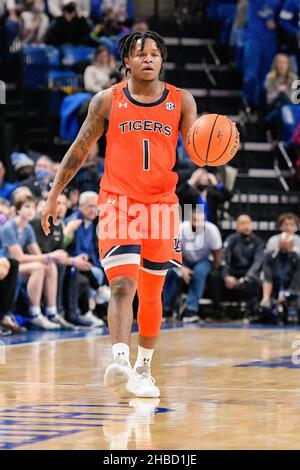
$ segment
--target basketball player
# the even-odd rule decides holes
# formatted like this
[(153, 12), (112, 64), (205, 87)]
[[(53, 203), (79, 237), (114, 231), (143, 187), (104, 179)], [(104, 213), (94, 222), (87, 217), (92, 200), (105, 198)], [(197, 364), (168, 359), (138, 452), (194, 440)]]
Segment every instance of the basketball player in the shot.
[[(99, 238), (100, 258), (110, 284), (111, 296), (108, 311), (108, 323), (112, 345), (113, 363), (105, 370), (104, 383), (120, 396), (159, 397), (160, 392), (152, 377), (150, 367), (154, 346), (159, 334), (162, 316), (161, 294), (168, 267), (181, 264), (179, 232), (178, 201), (175, 190), (178, 177), (172, 170), (175, 163), (177, 141), (179, 129), (186, 143), (188, 131), (197, 117), (196, 103), (191, 94), (159, 80), (159, 75), (167, 55), (165, 43), (161, 36), (153, 31), (128, 33), (120, 42), (120, 51), (122, 63), (125, 68), (127, 80), (97, 94), (91, 100), (87, 117), (75, 140), (61, 162), (42, 215), (42, 226), (46, 235), (50, 232), (48, 219), (51, 215), (56, 224), (56, 201), (58, 196), (74, 176), (86, 159), (90, 148), (102, 135), (108, 123), (104, 176), (101, 181), (99, 199), (100, 210), (99, 225)], [(129, 347), (133, 316), (132, 303), (137, 289), (139, 300), (138, 318), (139, 336), (138, 356), (133, 371), (130, 366)], [(176, 212), (167, 237), (162, 234), (167, 209), (176, 207)], [(142, 205), (143, 221), (132, 215), (137, 204)], [(140, 229), (139, 236), (133, 236), (127, 228), (128, 224)], [(151, 238), (149, 224), (156, 227), (158, 235)], [(162, 210), (162, 216), (153, 216), (152, 206)], [(111, 235), (105, 238), (104, 231)], [(124, 196), (127, 200), (124, 210)], [(148, 225), (144, 223), (148, 217)]]

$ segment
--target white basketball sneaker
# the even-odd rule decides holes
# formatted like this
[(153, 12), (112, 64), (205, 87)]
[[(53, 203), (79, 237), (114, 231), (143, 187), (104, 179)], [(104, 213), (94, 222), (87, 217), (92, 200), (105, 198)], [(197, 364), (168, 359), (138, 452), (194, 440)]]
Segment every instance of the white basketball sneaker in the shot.
[(135, 396), (135, 388), (133, 372), (130, 364), (121, 354), (119, 357), (115, 359), (114, 363), (107, 367), (104, 376), (104, 385), (109, 388), (120, 398), (129, 398)]
[(146, 362), (143, 367), (137, 367), (133, 372), (134, 376), (135, 392), (135, 396), (141, 398), (156, 398), (160, 397), (160, 392), (159, 388), (155, 384), (155, 379), (152, 377), (150, 367)]

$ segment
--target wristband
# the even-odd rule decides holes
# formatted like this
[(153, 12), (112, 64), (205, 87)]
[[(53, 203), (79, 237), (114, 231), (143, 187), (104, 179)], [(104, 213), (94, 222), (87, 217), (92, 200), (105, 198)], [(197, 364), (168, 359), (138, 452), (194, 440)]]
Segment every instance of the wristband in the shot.
[(71, 259), (72, 264), (71, 265), (71, 273), (74, 273), (76, 269), (75, 263), (75, 259), (73, 256)]

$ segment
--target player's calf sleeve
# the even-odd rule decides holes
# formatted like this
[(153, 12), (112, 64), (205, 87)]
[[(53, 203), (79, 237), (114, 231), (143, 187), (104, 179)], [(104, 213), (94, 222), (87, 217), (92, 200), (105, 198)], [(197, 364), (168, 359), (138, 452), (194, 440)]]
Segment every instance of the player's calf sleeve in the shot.
[(140, 269), (138, 288), (139, 304), (137, 320), (138, 320), (139, 334), (146, 337), (153, 337), (158, 336), (160, 329), (162, 318), (162, 303), (161, 296), (165, 278), (165, 276), (151, 274)]

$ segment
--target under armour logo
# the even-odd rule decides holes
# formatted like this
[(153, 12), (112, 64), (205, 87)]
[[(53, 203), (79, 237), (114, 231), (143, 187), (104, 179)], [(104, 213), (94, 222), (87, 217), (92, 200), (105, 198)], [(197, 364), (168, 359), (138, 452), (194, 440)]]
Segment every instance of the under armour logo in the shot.
[(116, 202), (116, 200), (108, 199), (107, 203), (110, 204), (108, 203), (115, 204)]
[(173, 249), (175, 253), (181, 253), (182, 251), (182, 245), (180, 236), (173, 238), (174, 242), (174, 246)]
[(126, 102), (124, 103), (119, 103), (118, 106), (119, 108), (123, 108), (121, 107), (127, 108), (128, 107), (128, 103)]

